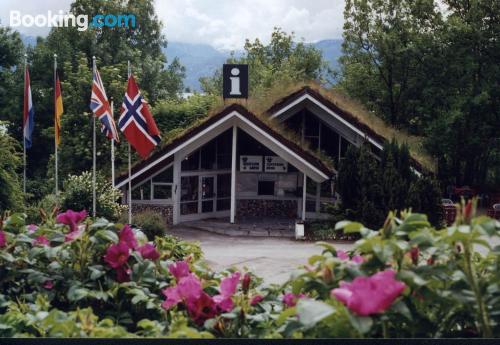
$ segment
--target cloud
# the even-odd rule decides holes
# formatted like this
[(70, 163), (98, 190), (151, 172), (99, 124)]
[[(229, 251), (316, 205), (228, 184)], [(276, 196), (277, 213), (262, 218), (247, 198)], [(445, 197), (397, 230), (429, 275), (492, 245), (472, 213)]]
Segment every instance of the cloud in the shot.
[[(276, 25), (288, 32), (294, 31), (297, 37), (309, 42), (330, 38), (340, 38), (342, 33), (344, 0), (215, 0), (155, 0), (156, 12), (164, 24), (164, 32), (168, 40), (193, 43), (206, 43), (220, 49), (242, 49), (246, 38), (253, 40), (257, 37), (266, 44), (269, 40), (273, 29)], [(13, 10), (18, 10), (25, 14), (46, 14), (48, 10), (55, 12), (60, 10), (68, 11), (72, 0), (0, 0), (0, 20), (3, 26), (9, 23), (9, 13)], [(28, 35), (45, 35), (49, 32), (48, 28), (16, 28), (22, 33)]]
[(340, 38), (342, 33), (344, 0), (242, 0), (238, 1), (228, 0), (209, 1), (205, 0), (156, 0), (157, 13), (164, 23), (166, 36), (168, 40), (195, 43), (206, 43), (221, 49), (242, 49), (246, 38), (253, 40), (258, 38), (265, 43), (269, 41), (273, 29), (276, 25), (288, 32), (294, 31), (297, 37), (310, 42), (328, 38)]

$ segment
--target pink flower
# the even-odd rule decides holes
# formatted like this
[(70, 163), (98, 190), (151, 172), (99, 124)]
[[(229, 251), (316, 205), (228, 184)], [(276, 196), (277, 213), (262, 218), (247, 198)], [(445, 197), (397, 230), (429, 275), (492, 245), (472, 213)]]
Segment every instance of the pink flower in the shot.
[(259, 295), (256, 295), (251, 299), (250, 304), (251, 306), (255, 306), (256, 305), (262, 301), (264, 300), (263, 296)]
[(396, 272), (392, 270), (386, 270), (375, 274), (369, 277), (357, 277), (350, 283), (344, 281), (340, 282), (340, 287), (332, 290), (331, 295), (348, 307), (352, 311), (356, 314), (361, 316), (365, 316), (382, 312), (389, 308), (393, 302), (402, 292), (406, 286), (403, 282), (398, 281), (394, 279)]
[(190, 300), (199, 298), (202, 292), (202, 286), (199, 278), (192, 274), (182, 278), (179, 282), (177, 286), (180, 295), (184, 299), (188, 301)]
[(83, 221), (87, 216), (87, 211), (83, 210), (79, 212), (76, 212), (71, 210), (67, 210), (65, 213), (61, 213), (57, 215), (56, 220), (57, 223), (64, 224), (69, 226), (71, 232), (77, 231), (77, 227), (79, 223)]
[(232, 302), (232, 297), (235, 293), (241, 276), (240, 272), (235, 272), (229, 277), (224, 278), (221, 282), (220, 287), (220, 294), (213, 297), (216, 304), (219, 309), (224, 312), (227, 312), (233, 309), (234, 305), (233, 300)]
[(156, 260), (160, 258), (160, 253), (156, 250), (155, 246), (149, 243), (147, 243), (142, 246), (138, 248), (138, 250), (141, 255), (144, 259)]
[(283, 303), (288, 307), (293, 307), (297, 304), (298, 300), (305, 297), (305, 295), (304, 294), (300, 294), (296, 295), (292, 293), (286, 293), (283, 297)]
[(119, 242), (121, 243), (110, 245), (107, 250), (106, 254), (103, 259), (113, 268), (116, 269), (124, 265), (127, 261), (130, 255), (129, 248), (125, 243)]
[(116, 281), (120, 283), (126, 282), (130, 281), (131, 269), (127, 267), (123, 266), (119, 266), (121, 267), (116, 268)]
[(163, 295), (167, 298), (166, 299), (161, 305), (163, 308), (167, 310), (178, 304), (178, 303), (182, 301), (182, 297), (179, 293), (177, 286), (173, 287), (170, 287), (163, 290), (162, 291)]
[(1, 229), (0, 231), (0, 248), (2, 248), (6, 246), (7, 244), (6, 236), (4, 232)]
[(169, 271), (176, 279), (178, 281), (182, 278), (189, 275), (190, 272), (188, 263), (184, 261), (179, 261), (175, 263), (170, 265), (169, 266)]
[(138, 246), (134, 233), (130, 226), (127, 223), (122, 229), (119, 234), (119, 242), (123, 242), (124, 243), (131, 249), (132, 249), (136, 250)]
[(39, 236), (33, 241), (33, 245), (36, 246), (49, 246), (50, 244), (49, 240), (46, 237), (42, 235), (40, 236)]
[(202, 288), (201, 283), (198, 278), (192, 274), (189, 275), (181, 278), (178, 284), (174, 287), (170, 287), (161, 291), (167, 299), (162, 303), (162, 307), (168, 310), (182, 301), (191, 302), (199, 298), (203, 292)]
[(247, 293), (250, 287), (251, 279), (251, 275), (248, 273), (246, 273), (243, 278), (242, 281), (242, 289), (244, 293)]
[(54, 285), (52, 281), (51, 280), (47, 280), (43, 285), (44, 288), (49, 290), (53, 288)]
[(38, 230), (38, 226), (34, 224), (31, 224), (26, 226), (28, 233), (31, 234), (37, 231)]
[(360, 255), (356, 255), (352, 257), (351, 262), (353, 262), (357, 264), (362, 264), (364, 262), (364, 258)]
[(345, 251), (341, 250), (337, 250), (337, 257), (343, 261), (349, 261), (358, 264), (360, 264), (364, 262), (364, 258), (362, 256), (358, 255), (353, 256), (351, 260), (349, 256)]
[(187, 307), (188, 313), (195, 323), (199, 325), (203, 325), (206, 320), (214, 317), (217, 313), (216, 306), (213, 299), (207, 294), (204, 291), (197, 299), (191, 300), (187, 302)]
[(349, 256), (345, 251), (341, 250), (337, 250), (337, 257), (342, 260), (345, 261), (345, 260), (349, 260)]

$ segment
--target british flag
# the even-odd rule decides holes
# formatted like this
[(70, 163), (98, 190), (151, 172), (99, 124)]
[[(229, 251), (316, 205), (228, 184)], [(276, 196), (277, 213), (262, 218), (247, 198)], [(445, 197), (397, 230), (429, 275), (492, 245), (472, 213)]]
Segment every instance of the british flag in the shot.
[(98, 117), (101, 123), (101, 130), (109, 139), (113, 139), (117, 142), (119, 142), (119, 138), (118, 133), (108, 100), (100, 75), (96, 67), (93, 77), (91, 100), (90, 107), (96, 117)]
[(128, 80), (127, 91), (125, 95), (121, 110), (121, 115), (119, 119), (119, 127), (129, 142), (144, 160), (150, 153), (160, 141), (160, 134), (147, 103), (141, 95), (138, 87), (132, 74)]

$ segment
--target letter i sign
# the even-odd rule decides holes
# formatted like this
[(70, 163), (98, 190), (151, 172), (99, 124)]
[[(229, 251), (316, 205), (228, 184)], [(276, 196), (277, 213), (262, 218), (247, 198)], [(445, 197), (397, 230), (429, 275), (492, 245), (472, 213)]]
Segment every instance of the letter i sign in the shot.
[(248, 65), (244, 64), (223, 64), (223, 98), (248, 98)]

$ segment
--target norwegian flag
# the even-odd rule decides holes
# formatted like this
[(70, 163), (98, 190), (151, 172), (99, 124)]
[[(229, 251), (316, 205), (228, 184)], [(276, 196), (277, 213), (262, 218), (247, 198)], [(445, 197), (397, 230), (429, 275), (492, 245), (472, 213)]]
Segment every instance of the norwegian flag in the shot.
[(131, 75), (128, 80), (127, 91), (125, 95), (121, 110), (121, 114), (118, 125), (120, 129), (130, 143), (143, 159), (147, 158), (150, 153), (160, 141), (160, 134), (152, 115), (146, 102), (141, 95), (133, 75)]
[(26, 64), (25, 71), (25, 85), (24, 96), (23, 119), (23, 134), (25, 145), (27, 149), (31, 148), (32, 144), (32, 134), (34, 127), (34, 110), (32, 102), (32, 97), (31, 93), (30, 80), (28, 67)]
[(93, 77), (91, 100), (90, 107), (96, 117), (98, 117), (101, 123), (101, 130), (109, 139), (113, 139), (117, 142), (119, 142), (119, 138), (114, 119), (111, 110), (100, 75), (96, 67)]

